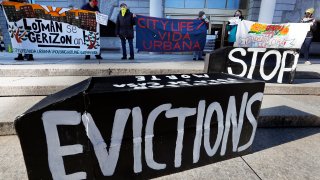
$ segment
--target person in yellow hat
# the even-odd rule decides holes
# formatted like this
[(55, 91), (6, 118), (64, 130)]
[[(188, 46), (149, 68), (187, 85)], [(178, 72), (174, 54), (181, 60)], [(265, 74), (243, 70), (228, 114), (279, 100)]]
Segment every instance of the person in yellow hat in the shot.
[(304, 56), (305, 62), (305, 64), (309, 64), (310, 66), (311, 62), (309, 60), (309, 51), (310, 47), (313, 37), (313, 32), (316, 28), (316, 22), (314, 18), (313, 19), (314, 10), (315, 12), (314, 8), (310, 8), (305, 11), (305, 15), (301, 20), (300, 22), (303, 23), (309, 23), (311, 27), (311, 29), (307, 34), (306, 38), (302, 46), (301, 50)]

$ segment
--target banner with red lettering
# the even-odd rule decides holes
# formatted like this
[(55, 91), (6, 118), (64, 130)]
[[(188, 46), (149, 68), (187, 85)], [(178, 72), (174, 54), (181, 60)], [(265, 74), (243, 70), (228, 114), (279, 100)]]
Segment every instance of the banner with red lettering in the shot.
[(83, 54), (92, 55), (100, 53), (100, 39), (99, 24), (96, 23), (96, 16), (95, 12), (90, 11), (56, 7), (34, 4), (11, 2), (2, 2), (3, 9), (8, 23), (8, 30), (11, 40), (13, 51), (17, 53), (21, 53), (32, 54), (36, 53), (45, 54)]
[(136, 46), (139, 51), (156, 52), (179, 52), (196, 51), (200, 51), (204, 48), (206, 40), (206, 34), (207, 28), (205, 22), (200, 20), (182, 19), (173, 19), (159, 18), (143, 16), (137, 15), (136, 31), (137, 35)]

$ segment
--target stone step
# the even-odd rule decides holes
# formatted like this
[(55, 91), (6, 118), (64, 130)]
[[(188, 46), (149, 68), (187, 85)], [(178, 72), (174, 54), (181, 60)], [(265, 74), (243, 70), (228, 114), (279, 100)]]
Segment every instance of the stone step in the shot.
[[(259, 119), (259, 127), (320, 127), (320, 96), (307, 96), (281, 95), (265, 95), (263, 101)], [(0, 135), (9, 135), (16, 134), (14, 127), (14, 122), (15, 118), (23, 113), (27, 110), (32, 106), (44, 98), (46, 96), (31, 96), (29, 97), (0, 97)]]
[[(100, 64), (91, 62), (85, 63), (77, 61), (66, 60), (67, 64), (60, 62), (60, 64), (27, 64), (5, 65), (0, 65), (0, 77), (21, 77), (56, 76), (99, 76), (122, 75), (128, 75), (167, 74), (173, 74), (196, 73), (204, 73), (204, 61), (188, 61), (184, 59), (179, 61), (175, 59), (173, 60), (160, 60), (156, 62), (153, 60), (138, 60), (133, 62), (131, 61), (122, 61), (108, 60), (108, 63), (105, 62)], [(297, 79), (320, 79), (320, 65), (316, 64), (316, 65), (307, 66), (303, 64), (298, 64), (297, 71), (295, 77)], [(184, 56), (181, 57), (185, 58)]]
[[(46, 96), (57, 92), (77, 83), (89, 78), (89, 76), (51, 76), (49, 77), (0, 77), (0, 96), (8, 96), (6, 97), (15, 96)], [(282, 94), (293, 95), (320, 95), (320, 79), (297, 79), (294, 84), (280, 84), (270, 83), (266, 84), (265, 93), (266, 94), (278, 95)]]
[(96, 76), (137, 75), (144, 75), (167, 74), (203, 73), (203, 61), (191, 62), (192, 61), (170, 62), (165, 61), (163, 62), (153, 62), (139, 61), (135, 62), (129, 61), (122, 62), (114, 63), (113, 62), (98, 64), (99, 63), (91, 64), (48, 64), (26, 65), (4, 65), (0, 66), (0, 77), (33, 77), (56, 76)]
[(7, 97), (14, 96), (46, 96), (57, 92), (77, 83), (78, 83), (90, 77), (88, 76), (53, 76), (51, 77), (0, 77), (0, 96), (9, 96)]

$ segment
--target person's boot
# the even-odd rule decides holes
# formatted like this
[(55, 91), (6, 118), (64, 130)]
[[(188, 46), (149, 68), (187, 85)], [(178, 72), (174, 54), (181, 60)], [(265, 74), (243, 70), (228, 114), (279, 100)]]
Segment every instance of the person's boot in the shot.
[(120, 59), (124, 60), (127, 60), (127, 57), (124, 56)]
[(27, 59), (27, 61), (34, 61), (33, 54), (28, 54)]
[(96, 59), (102, 60), (103, 58), (102, 59), (101, 55), (95, 55)]
[(19, 61), (24, 60), (24, 56), (23, 58), (22, 54), (17, 54), (19, 55), (15, 58), (13, 59)]
[(312, 63), (308, 60), (306, 61), (305, 62), (306, 65), (311, 65)]
[(90, 55), (85, 55), (85, 60), (90, 60)]
[(129, 57), (129, 60), (134, 60), (134, 57)]

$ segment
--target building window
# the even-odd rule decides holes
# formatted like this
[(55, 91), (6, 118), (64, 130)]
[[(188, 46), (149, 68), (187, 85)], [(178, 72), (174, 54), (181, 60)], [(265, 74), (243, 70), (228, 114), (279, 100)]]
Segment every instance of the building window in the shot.
[(240, 3), (241, 0), (165, 0), (165, 7), (168, 8), (198, 8), (221, 9), (239, 9)]
[(227, 9), (239, 9), (240, 4), (240, 0), (228, 0), (227, 7)]
[(226, 0), (205, 0), (207, 1), (206, 6), (207, 4), (207, 8), (220, 9), (225, 9), (226, 7)]
[(185, 8), (204, 8), (205, 6), (205, 0), (185, 0)]
[(184, 0), (166, 0), (165, 3), (165, 7), (170, 8), (184, 8)]

